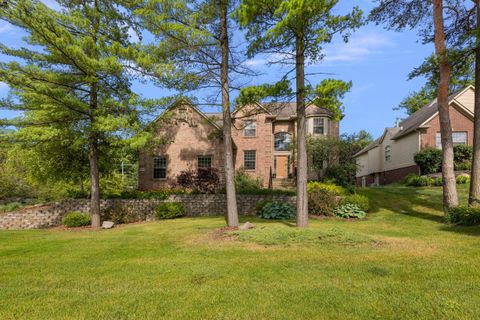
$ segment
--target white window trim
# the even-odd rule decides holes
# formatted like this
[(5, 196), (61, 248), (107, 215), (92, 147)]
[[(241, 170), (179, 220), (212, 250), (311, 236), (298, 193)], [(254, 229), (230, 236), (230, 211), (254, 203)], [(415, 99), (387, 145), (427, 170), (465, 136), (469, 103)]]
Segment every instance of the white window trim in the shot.
[[(249, 119), (244, 121), (243, 136), (249, 138), (253, 138), (257, 136), (257, 121), (253, 119)], [(248, 135), (246, 134), (247, 130), (254, 130), (254, 135)], [(249, 123), (254, 125), (254, 128), (250, 128), (248, 129)]]

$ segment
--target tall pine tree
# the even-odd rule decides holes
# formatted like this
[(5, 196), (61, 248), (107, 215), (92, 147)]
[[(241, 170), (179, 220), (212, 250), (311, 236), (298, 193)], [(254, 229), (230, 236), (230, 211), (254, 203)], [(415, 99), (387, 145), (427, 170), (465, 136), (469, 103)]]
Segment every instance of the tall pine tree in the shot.
[(129, 32), (134, 26), (122, 1), (108, 0), (58, 0), (61, 10), (53, 10), (37, 0), (9, 0), (6, 6), (0, 8), (0, 18), (27, 32), (26, 45), (20, 48), (0, 46), (0, 53), (12, 57), (12, 62), (0, 64), (0, 80), (11, 86), (10, 98), (2, 100), (1, 107), (13, 110), (23, 111), (23, 115), (11, 121), (3, 120), (4, 124), (16, 126), (19, 130), (14, 134), (14, 138), (37, 143), (46, 143), (53, 140), (61, 140), (65, 143), (78, 146), (84, 145), (88, 156), (91, 187), (91, 210), (93, 227), (100, 227), (100, 208), (99, 159), (103, 150), (125, 143), (139, 128), (139, 116), (143, 100), (130, 89), (134, 73), (128, 72), (140, 63), (148, 66), (148, 59), (136, 44), (130, 43)]

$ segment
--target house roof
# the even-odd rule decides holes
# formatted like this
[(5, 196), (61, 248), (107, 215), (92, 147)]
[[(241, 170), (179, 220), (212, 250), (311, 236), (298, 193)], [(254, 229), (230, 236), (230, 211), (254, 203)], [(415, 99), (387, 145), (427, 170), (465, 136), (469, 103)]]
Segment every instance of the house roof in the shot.
[[(399, 126), (401, 129), (396, 135), (392, 137), (393, 141), (409, 134), (425, 125), (428, 120), (435, 116), (438, 111), (438, 107), (437, 98), (418, 110), (400, 123)], [(448, 103), (450, 104), (455, 101), (458, 105), (459, 103), (455, 99), (464, 92), (469, 89), (474, 87), (473, 86), (469, 86), (457, 92), (456, 92), (448, 97)]]
[(381, 136), (377, 139), (361, 150), (352, 157), (356, 157), (366, 153), (371, 150), (380, 145), (383, 141), (387, 134), (388, 133), (393, 136), (399, 132), (401, 128), (395, 127), (391, 128), (386, 128)]

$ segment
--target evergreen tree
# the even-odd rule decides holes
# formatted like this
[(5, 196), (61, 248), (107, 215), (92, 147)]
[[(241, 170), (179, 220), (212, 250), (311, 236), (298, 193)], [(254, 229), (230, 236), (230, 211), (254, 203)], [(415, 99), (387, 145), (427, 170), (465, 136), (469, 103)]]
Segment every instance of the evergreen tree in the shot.
[[(335, 34), (343, 34), (345, 40), (348, 39), (348, 31), (359, 26), (361, 21), (361, 11), (356, 7), (348, 15), (336, 15), (332, 13), (339, 0), (242, 0), (236, 15), (241, 24), (247, 31), (246, 37), (249, 41), (248, 53), (250, 57), (260, 53), (276, 54), (281, 57), (278, 63), (293, 64), (294, 68), (286, 73), (295, 72), (296, 85), (295, 96), (297, 107), (297, 139), (296, 143), (297, 153), (297, 226), (305, 229), (308, 225), (307, 169), (307, 154), (305, 130), (306, 119), (305, 114), (306, 98), (310, 88), (306, 86), (305, 73), (305, 66), (310, 62), (317, 62), (323, 58), (322, 45), (330, 42)], [(330, 80), (318, 88), (320, 92), (325, 91), (333, 94), (339, 83), (334, 80)], [(342, 92), (349, 84), (339, 85)], [(284, 81), (288, 79), (284, 76)]]
[(122, 1), (108, 0), (57, 0), (62, 10), (54, 11), (38, 0), (10, 0), (0, 11), (0, 18), (27, 32), (27, 45), (21, 48), (0, 46), (0, 53), (14, 58), (12, 63), (0, 62), (0, 79), (11, 87), (10, 98), (2, 100), (1, 107), (11, 110), (22, 110), (24, 115), (13, 120), (3, 120), (4, 124), (16, 126), (19, 130), (13, 134), (13, 139), (34, 144), (54, 142), (78, 150), (84, 150), (88, 158), (91, 187), (91, 210), (93, 227), (100, 227), (100, 205), (99, 164), (102, 151), (144, 138), (142, 134), (133, 138), (140, 126), (139, 116), (146, 103), (130, 90), (134, 74), (130, 71), (138, 69), (138, 64), (149, 65), (148, 58), (136, 44), (131, 43), (128, 34), (135, 26)]

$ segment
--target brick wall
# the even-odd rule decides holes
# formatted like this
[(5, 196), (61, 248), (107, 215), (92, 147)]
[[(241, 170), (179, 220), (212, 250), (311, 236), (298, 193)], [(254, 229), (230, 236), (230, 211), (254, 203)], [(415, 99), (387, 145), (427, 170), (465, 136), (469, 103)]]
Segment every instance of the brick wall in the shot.
[[(88, 212), (90, 208), (90, 201), (85, 199), (67, 199), (58, 202), (44, 205), (39, 205), (21, 209), (14, 212), (0, 214), (0, 229), (37, 229), (53, 227), (60, 225), (63, 218), (67, 213), (73, 211)], [(121, 204), (126, 205), (138, 212), (137, 221), (146, 221), (154, 219), (155, 207), (162, 202), (182, 202), (186, 210), (187, 216), (203, 216), (226, 215), (226, 196), (222, 194), (200, 194), (198, 195), (171, 195), (168, 200), (163, 201), (157, 200), (132, 200), (117, 199), (101, 200), (101, 207), (102, 213), (108, 208), (116, 204)], [(295, 206), (296, 197), (292, 196), (276, 195), (237, 195), (237, 204), (240, 215), (251, 215), (255, 214), (255, 208), (258, 203), (262, 201), (274, 201), (290, 203)]]
[[(472, 146), (473, 142), (473, 123), (471, 119), (460, 112), (456, 108), (451, 106), (450, 109), (450, 117), (452, 129), (453, 132), (467, 132), (467, 144)], [(437, 132), (440, 132), (440, 124), (438, 114), (428, 124), (429, 127), (421, 134), (421, 149), (432, 148), (436, 148), (436, 136)]]

